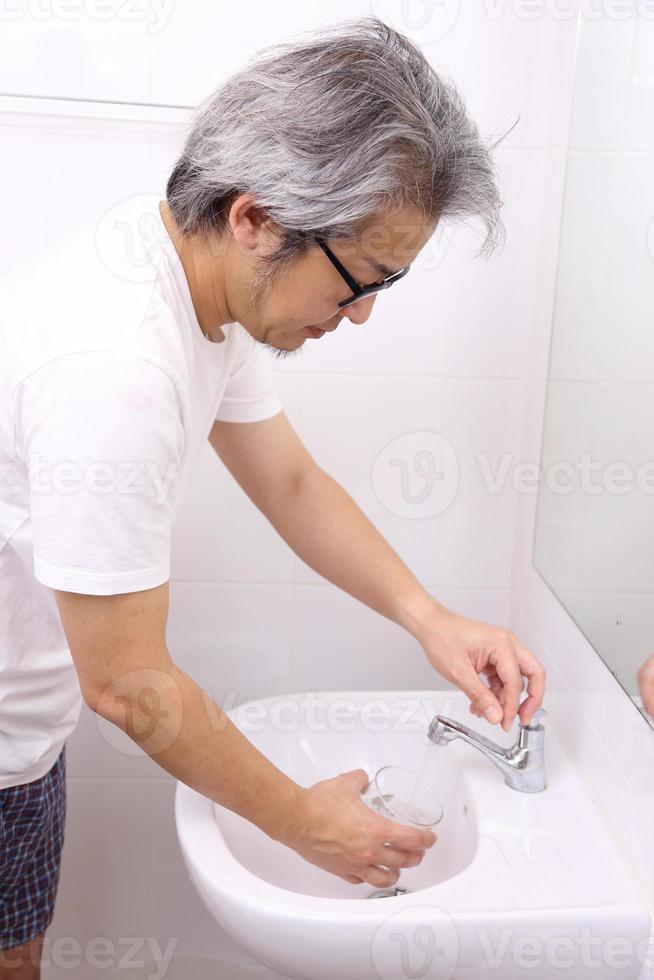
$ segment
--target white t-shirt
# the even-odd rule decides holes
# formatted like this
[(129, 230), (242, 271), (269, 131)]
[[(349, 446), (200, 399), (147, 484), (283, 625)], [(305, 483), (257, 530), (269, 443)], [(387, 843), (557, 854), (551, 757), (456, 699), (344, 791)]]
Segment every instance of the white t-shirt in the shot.
[(282, 407), (266, 369), (262, 348), (237, 321), (222, 327), (225, 340), (215, 342), (204, 335), (197, 320), (184, 270), (156, 206), (142, 219), (143, 202), (135, 198), (112, 212), (110, 227), (88, 227), (30, 266), (0, 279), (0, 788), (27, 783), (48, 773), (78, 720), (83, 700), (52, 588), (101, 596), (154, 588), (169, 579), (171, 531), (199, 447), (204, 443), (215, 419), (248, 423), (275, 415)]

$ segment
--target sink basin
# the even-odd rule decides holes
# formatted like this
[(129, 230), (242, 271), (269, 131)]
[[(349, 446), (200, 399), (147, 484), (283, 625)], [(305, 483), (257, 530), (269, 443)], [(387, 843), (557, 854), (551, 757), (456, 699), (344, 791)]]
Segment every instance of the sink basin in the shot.
[(548, 785), (542, 793), (522, 793), (508, 787), (495, 767), (474, 748), (458, 740), (439, 748), (426, 741), (427, 726), (437, 712), (455, 718), (504, 746), (516, 741), (517, 723), (510, 733), (471, 716), (463, 692), (437, 691), (303, 693), (247, 702), (228, 712), (232, 721), (276, 765), (302, 786), (359, 767), (371, 774), (385, 763), (418, 767), (425, 753), (437, 752), (438, 791), (446, 813), (436, 829), (438, 838), (419, 867), (403, 870), (398, 884), (407, 894), (371, 899), (376, 889), (367, 884), (353, 885), (308, 863), (239, 816), (178, 782), (175, 806), (178, 837), (187, 870), (206, 907), (230, 937), (266, 966), (294, 980), (401, 980), (408, 977), (469, 980), (567, 977), (571, 980), (638, 977), (651, 922), (647, 906), (624, 867), (615, 844), (550, 723), (546, 723), (545, 753)]

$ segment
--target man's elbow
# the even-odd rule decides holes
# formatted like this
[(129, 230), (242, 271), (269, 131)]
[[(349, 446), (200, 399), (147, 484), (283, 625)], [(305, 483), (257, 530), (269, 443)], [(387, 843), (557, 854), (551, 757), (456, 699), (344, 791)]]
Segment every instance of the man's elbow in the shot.
[(84, 689), (83, 696), (86, 704), (95, 714), (119, 728), (145, 752), (153, 757), (168, 749), (176, 742), (182, 731), (185, 713), (188, 706), (186, 699), (189, 686), (194, 683), (170, 660), (169, 665), (139, 667), (111, 681), (102, 690), (95, 687)]
[(86, 705), (95, 713), (117, 723), (129, 724), (136, 712), (156, 711), (161, 691), (165, 687), (173, 666), (166, 644), (165, 632), (168, 607), (168, 582), (161, 586), (134, 593), (100, 596), (55, 591), (57, 604), (79, 680), (81, 692)]

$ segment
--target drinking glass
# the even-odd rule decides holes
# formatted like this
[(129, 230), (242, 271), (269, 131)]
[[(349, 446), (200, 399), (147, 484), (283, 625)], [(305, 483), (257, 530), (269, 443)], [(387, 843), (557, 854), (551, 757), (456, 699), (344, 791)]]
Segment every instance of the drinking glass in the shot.
[(417, 772), (405, 767), (396, 765), (387, 765), (377, 771), (361, 795), (362, 801), (372, 810), (396, 822), (406, 825), (425, 827), (434, 827), (442, 820), (444, 813), (442, 802), (427, 786), (422, 785)]

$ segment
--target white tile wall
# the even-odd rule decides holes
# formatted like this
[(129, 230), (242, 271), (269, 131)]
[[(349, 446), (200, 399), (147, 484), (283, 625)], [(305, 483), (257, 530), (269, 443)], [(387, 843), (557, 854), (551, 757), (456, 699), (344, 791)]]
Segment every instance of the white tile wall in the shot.
[[(439, 541), (444, 518), (408, 519), (387, 508), (387, 502), (393, 508), (393, 501), (387, 499), (384, 488), (374, 476), (373, 466), (378, 455), (390, 444), (396, 445), (398, 455), (405, 453), (403, 440), (416, 431), (441, 432), (446, 431), (445, 410), (445, 386), (441, 378), (337, 375), (327, 373), (310, 377), (301, 376), (299, 433), (320, 466), (342, 485), (422, 580), (438, 581)], [(316, 582), (322, 580), (297, 557), (295, 558), (297, 582)], [(423, 484), (420, 477), (412, 472), (410, 489), (418, 493)]]
[(573, 110), (571, 146), (576, 149), (621, 146), (625, 131), (625, 107), (628, 101), (630, 63), (638, 19), (635, 15), (617, 19), (610, 17), (584, 18), (579, 32), (577, 64), (575, 78), (575, 104)]

